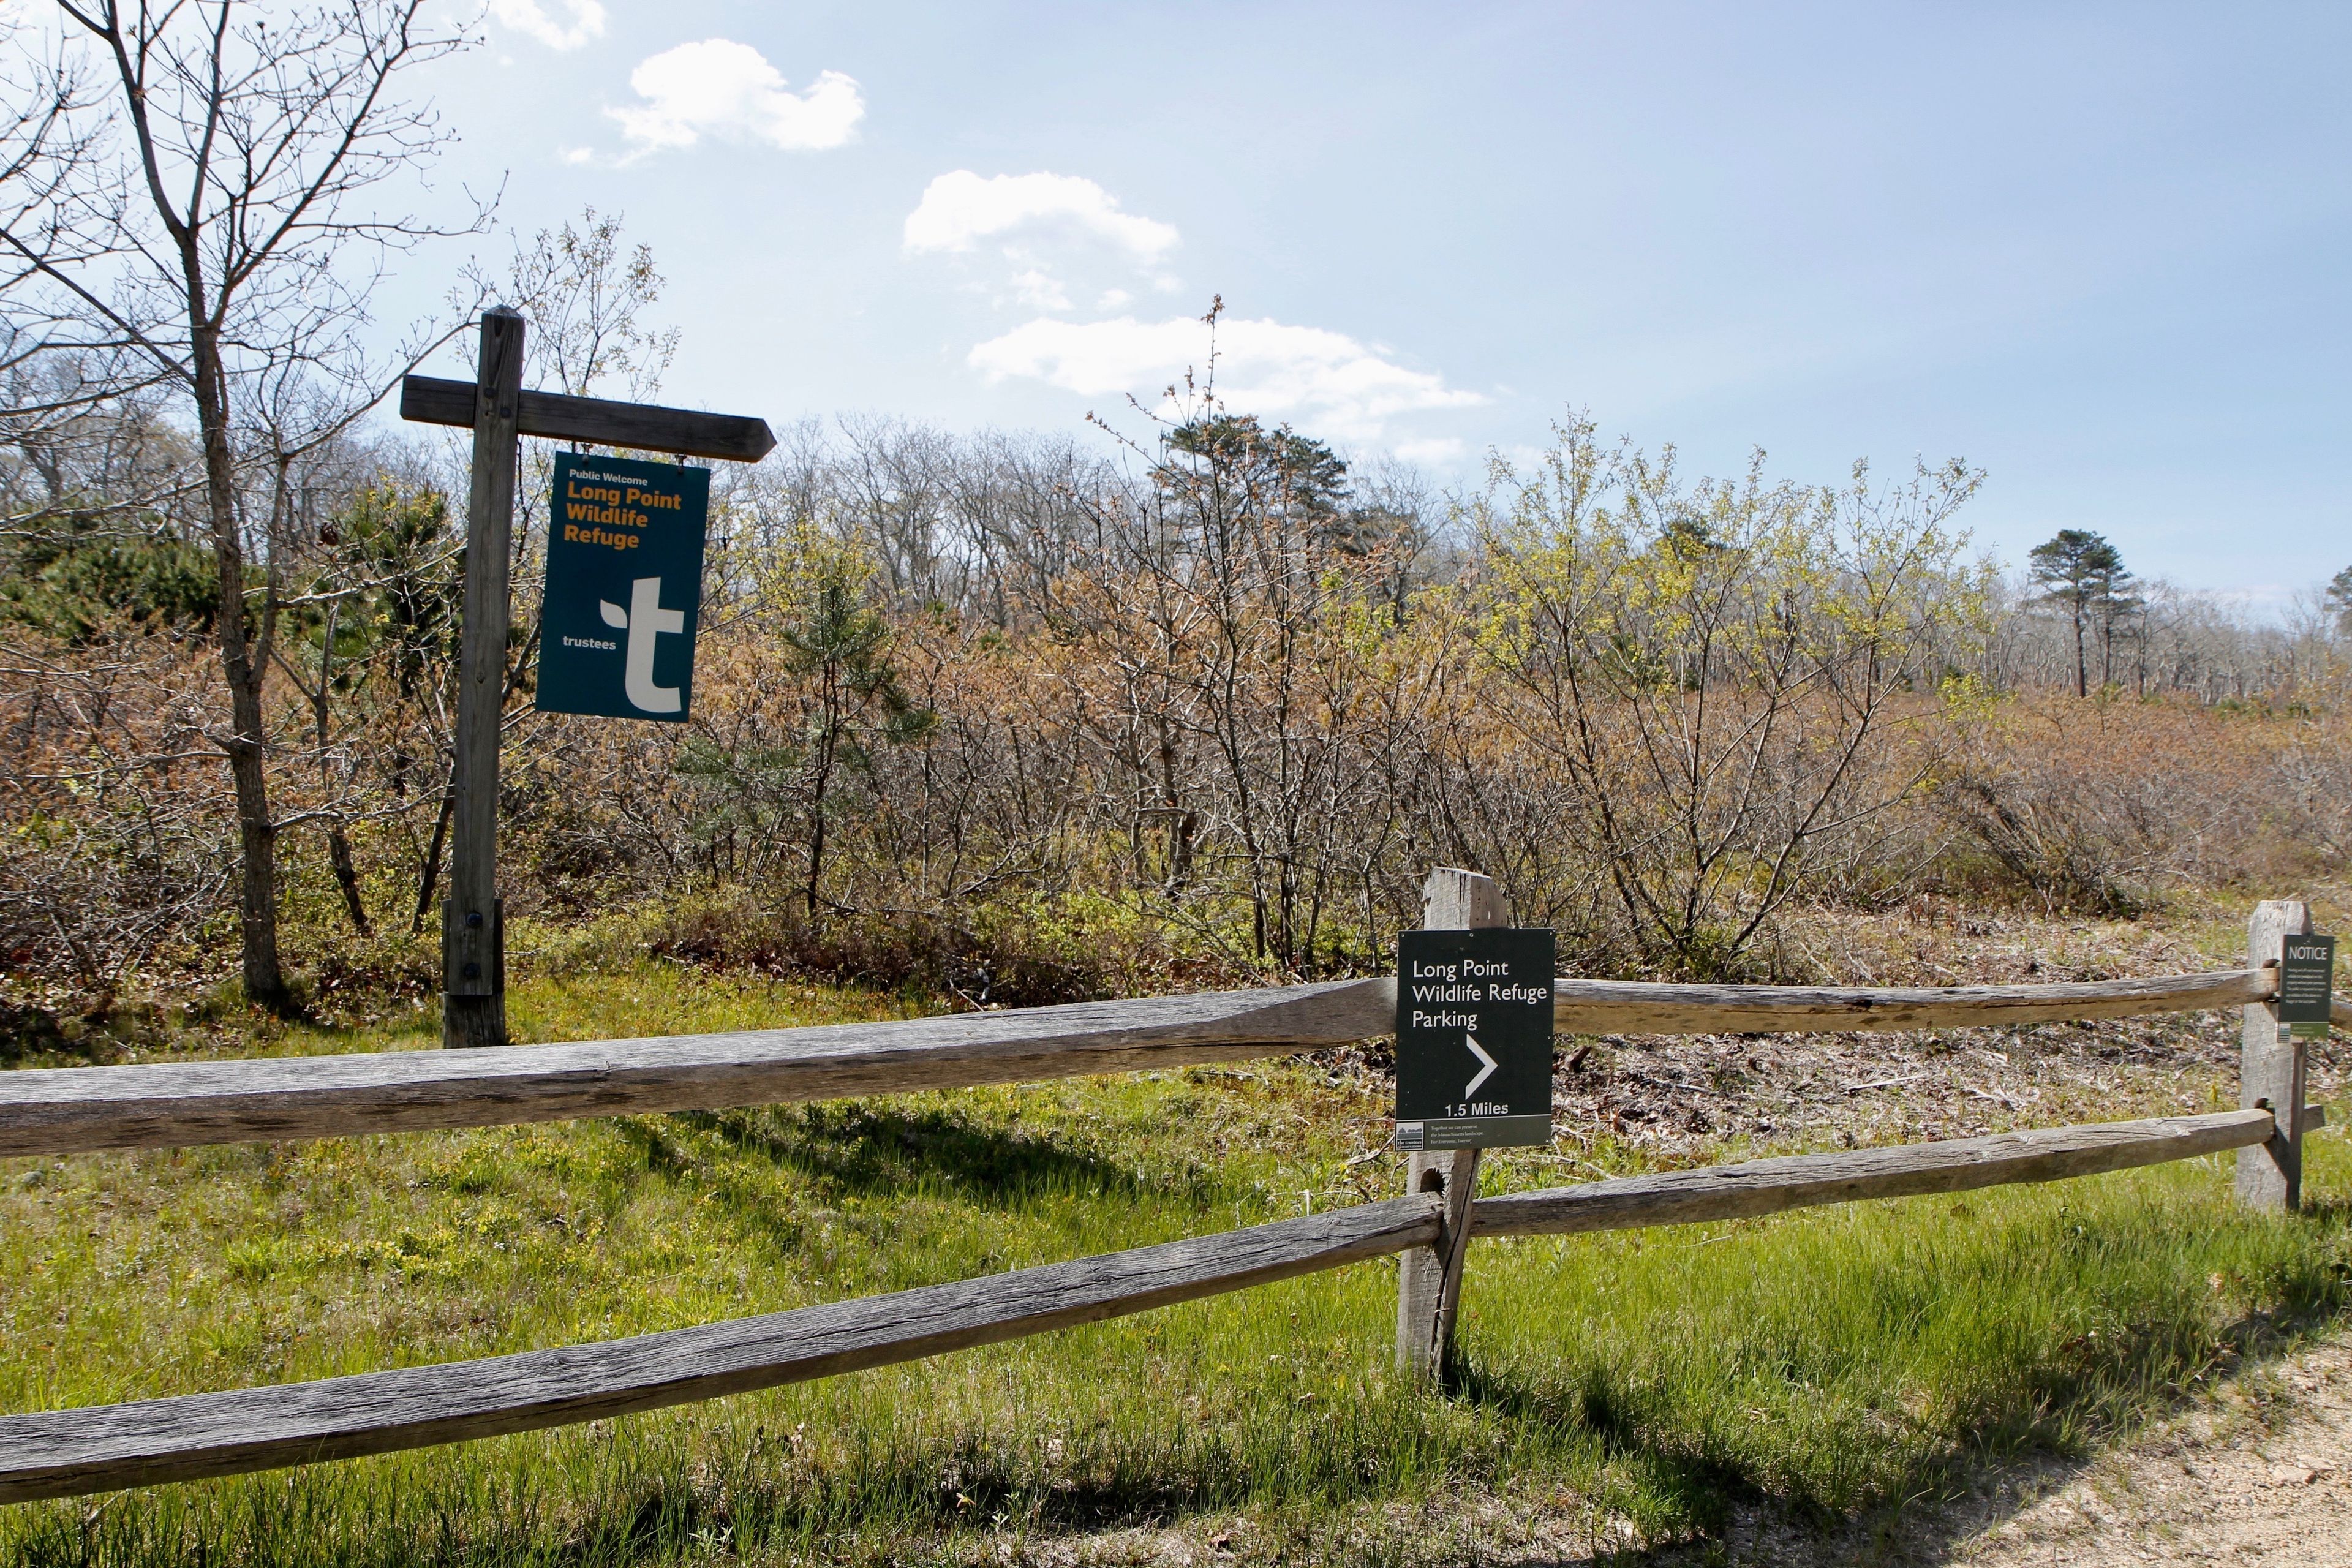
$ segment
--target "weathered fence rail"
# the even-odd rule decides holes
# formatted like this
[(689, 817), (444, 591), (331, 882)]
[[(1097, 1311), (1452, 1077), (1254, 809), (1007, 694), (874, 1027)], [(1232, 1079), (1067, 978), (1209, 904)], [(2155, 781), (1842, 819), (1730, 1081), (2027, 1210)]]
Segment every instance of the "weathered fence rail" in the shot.
[[(2016, 1132), (1944, 1142), (1786, 1157), (1475, 1199), (1475, 1150), (1442, 1168), (1417, 1155), (1408, 1196), (1346, 1210), (979, 1279), (622, 1340), (311, 1382), (0, 1417), (0, 1503), (211, 1477), (540, 1428), (815, 1378), (1039, 1333), (1401, 1253), (1400, 1356), (1423, 1370), (1442, 1357), (1466, 1245), (1473, 1237), (1573, 1233), (1743, 1218), (1818, 1205), (2058, 1180), (2237, 1149), (2239, 1196), (2260, 1207), (2294, 1206), (2306, 1110), (2301, 1044), (2280, 1039), (2273, 1008), (2279, 942), (2310, 925), (2301, 904), (2264, 903), (2250, 927), (2249, 967), (2163, 979), (1930, 990), (1699, 986), (1559, 979), (1554, 1012), (1563, 1033), (1748, 1033), (1984, 1026), (2242, 1006), (2242, 1110)], [(1364, 981), (887, 1023), (526, 1047), (0, 1073), (0, 1155), (42, 1154), (489, 1125), (1021, 1081), (1277, 1055), (1386, 1034), (1393, 1018), (1393, 981)], [(1500, 924), (1500, 896), (1485, 879), (1450, 871), (1431, 923)]]
[(2274, 1136), (2278, 1121), (2269, 1110), (2256, 1110), (2033, 1130), (1932, 1143), (1826, 1152), (1602, 1181), (1478, 1199), (1473, 1211), (1472, 1236), (1563, 1234), (1697, 1223), (1760, 1216), (1801, 1207), (2068, 1179), (2259, 1145)]
[[(1393, 1023), (1394, 981), (1383, 979), (960, 1015), (915, 1020), (559, 1045), (69, 1068), (0, 1074), (0, 1155), (61, 1153), (508, 1124), (624, 1113), (698, 1110), (1014, 1082), (1262, 1058), (1384, 1035)], [(1559, 978), (1554, 1012), (1561, 1033), (1761, 1033), (2012, 1026), (2064, 1019), (2141, 1016), (2261, 1003), (2275, 993), (2275, 969), (2251, 968), (2159, 979), (1930, 990), (1708, 986)]]
[[(1444, 1199), (1434, 1193), (1004, 1274), (615, 1341), (311, 1382), (0, 1418), (0, 1503), (204, 1478), (543, 1428), (813, 1379), (1059, 1330), (1441, 1243)], [(2275, 1132), (2272, 1113), (2260, 1110), (2026, 1131), (1944, 1143), (1789, 1157), (1477, 1199), (1471, 1215), (1472, 1236), (1528, 1236), (1661, 1226), (1756, 1216), (1798, 1207), (2083, 1176), (2260, 1144)]]
[(204, 1478), (457, 1441), (595, 1419), (869, 1368), (1061, 1329), (1278, 1280), (1433, 1243), (1439, 1235), (1438, 1199), (1409, 1197), (1225, 1233), (935, 1286), (619, 1340), (480, 1360), (411, 1367), (312, 1382), (0, 1418), (0, 1503)]
[(1642, 1034), (1885, 1032), (1954, 1027), (1994, 1027), (2211, 1009), (2269, 1000), (2277, 991), (2275, 968), (2217, 970), (2179, 976), (2057, 984), (1927, 988), (1850, 988), (1711, 985), (1562, 978), (1556, 984), (1555, 1026), (1562, 1033)]

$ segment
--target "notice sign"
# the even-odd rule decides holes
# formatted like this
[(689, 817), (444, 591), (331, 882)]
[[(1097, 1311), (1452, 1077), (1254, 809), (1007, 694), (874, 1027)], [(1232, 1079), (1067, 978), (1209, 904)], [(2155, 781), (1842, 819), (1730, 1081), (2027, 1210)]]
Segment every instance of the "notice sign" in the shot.
[(2321, 935), (2290, 936), (2284, 938), (2275, 1012), (2280, 1025), (2279, 1038), (2326, 1038), (2332, 1014), (2332, 991), (2336, 938)]
[(1549, 930), (1490, 929), (1469, 931), (1411, 931), (1400, 933), (1398, 952), (1396, 1147), (1406, 1150), (1442, 1150), (1549, 1143), (1555, 942)]
[(709, 469), (673, 464), (562, 453), (555, 458), (536, 707), (539, 710), (681, 721), (688, 718), (708, 512)]

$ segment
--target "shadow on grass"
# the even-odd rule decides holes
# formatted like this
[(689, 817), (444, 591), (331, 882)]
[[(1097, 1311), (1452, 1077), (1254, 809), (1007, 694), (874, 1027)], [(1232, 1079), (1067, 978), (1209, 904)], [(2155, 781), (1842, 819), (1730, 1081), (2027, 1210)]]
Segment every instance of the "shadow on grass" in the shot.
[(299, 1472), (292, 1478), (245, 1478), (216, 1487), (135, 1494), (122, 1509), (50, 1504), (37, 1526), (16, 1538), (14, 1562), (42, 1568), (206, 1562), (386, 1568), (415, 1563), (564, 1568), (710, 1560), (966, 1563), (983, 1559), (973, 1538), (1004, 1529), (1049, 1534), (1153, 1527), (1267, 1501), (1344, 1501), (1381, 1490), (1370, 1463), (1376, 1443), (1265, 1446), (1262, 1434), (1224, 1432), (1167, 1447), (1115, 1445), (1085, 1452), (1066, 1469), (1038, 1462), (1061, 1448), (976, 1441), (873, 1443), (814, 1470), (774, 1442), (759, 1440), (715, 1463), (676, 1452), (646, 1454), (648, 1464), (601, 1478), (570, 1503), (500, 1481), (423, 1494), (359, 1470)]
[(1149, 1183), (1130, 1169), (1045, 1135), (988, 1127), (958, 1111), (940, 1110), (912, 1111), (853, 1105), (817, 1105), (715, 1112), (681, 1112), (664, 1119), (625, 1118), (615, 1124), (643, 1152), (650, 1169), (675, 1175), (698, 1164), (691, 1153), (662, 1132), (664, 1121), (715, 1137), (732, 1153), (792, 1170), (821, 1189), (841, 1194), (899, 1196), (926, 1188), (992, 1207), (1013, 1207), (1040, 1196), (1061, 1195), (1132, 1203), (1144, 1200), (1204, 1202), (1215, 1195), (1199, 1177)]
[[(1711, 1465), (1661, 1450), (1640, 1436), (1640, 1420), (1605, 1390), (1581, 1390), (1578, 1415), (1611, 1455), (1679, 1501), (1704, 1532), (1697, 1541), (1628, 1557), (1654, 1568), (1711, 1568), (1769, 1541), (1774, 1563), (1838, 1568), (1864, 1563), (1946, 1563), (1968, 1544), (2089, 1474), (2105, 1449), (2192, 1411), (2200, 1393), (2260, 1371), (2347, 1327), (2342, 1306), (2305, 1299), (2271, 1310), (2253, 1310), (2217, 1329), (2212, 1359), (2191, 1372), (2171, 1360), (2154, 1335), (2100, 1368), (2056, 1371), (2035, 1389), (2041, 1399), (2030, 1416), (2012, 1412), (1962, 1435), (1953, 1449), (1906, 1468), (1889, 1489), (1854, 1508), (1835, 1510), (1811, 1497), (1780, 1493), (1736, 1464)], [(1462, 1394), (1520, 1419), (1540, 1418), (1560, 1401), (1466, 1368)], [(1525, 1568), (1582, 1568), (1591, 1558), (1528, 1563)], [(2139, 1394), (2118, 1405), (2112, 1400), (2117, 1385), (2135, 1384)]]
[[(2220, 1384), (2304, 1350), (2315, 1339), (2345, 1327), (2340, 1315), (2302, 1317), (2255, 1311), (2221, 1331), (2229, 1350), (2202, 1376), (2175, 1384), (2168, 1395), (2141, 1405), (2121, 1419), (2103, 1420), (2071, 1442), (2053, 1444), (2037, 1432), (2007, 1427), (1975, 1435), (1966, 1451), (1920, 1469), (1903, 1495), (1838, 1517), (1759, 1492), (1746, 1497), (1742, 1534), (1779, 1542), (1777, 1561), (1838, 1568), (1855, 1563), (1949, 1563), (1963, 1548), (2092, 1472), (2103, 1448), (2191, 1411), (2198, 1400), (2187, 1384)], [(1643, 1559), (1655, 1568), (1710, 1568), (1722, 1560), (1717, 1542), (1667, 1551)], [(1800, 1560), (1785, 1555), (1791, 1540), (1810, 1553)], [(1564, 1564), (1528, 1564), (1527, 1568), (1571, 1568)]]
[(1457, 1357), (1448, 1373), (1453, 1398), (1493, 1414), (1516, 1426), (1581, 1430), (1597, 1442), (1605, 1458), (1623, 1468), (1630, 1481), (1687, 1527), (1711, 1532), (1720, 1529), (1733, 1502), (1763, 1498), (1760, 1483), (1736, 1463), (1661, 1445), (1645, 1434), (1643, 1417), (1604, 1376), (1589, 1374), (1571, 1386), (1538, 1387), (1500, 1376), (1465, 1358)]
[[(384, 1490), (387, 1480), (349, 1470), (142, 1494), (119, 1509), (63, 1505), (16, 1542), (17, 1561), (39, 1566), (200, 1561), (378, 1565), (431, 1563), (474, 1568), (526, 1563), (572, 1568), (739, 1556), (851, 1563), (972, 1562), (990, 1530), (1058, 1534), (1175, 1525), (1238, 1510), (1349, 1504), (1397, 1494), (1392, 1465), (1436, 1462), (1453, 1489), (1493, 1484), (1493, 1466), (1414, 1415), (1411, 1400), (1335, 1430), (1286, 1432), (1248, 1423), (1155, 1441), (1090, 1440), (1082, 1427), (1036, 1440), (876, 1441), (813, 1467), (762, 1433), (718, 1461), (653, 1450), (644, 1465), (585, 1487), (572, 1504), (516, 1490), (483, 1515), (484, 1494), (460, 1487), (439, 1498)], [(1770, 1535), (1778, 1562), (1944, 1562), (1963, 1541), (2008, 1516), (2041, 1489), (2075, 1479), (2089, 1460), (2029, 1440), (2005, 1448), (1997, 1436), (1906, 1476), (1894, 1500), (1833, 1519), (1759, 1489), (1741, 1468), (1643, 1439), (1644, 1413), (1589, 1377), (1544, 1385), (1463, 1367), (1454, 1396), (1522, 1428), (1524, 1458), (1597, 1439), (1616, 1474), (1608, 1490), (1637, 1489), (1701, 1538), (1685, 1546), (1570, 1554), (1552, 1566), (1721, 1564), (1742, 1535)], [(2243, 1371), (2336, 1321), (2253, 1313), (2224, 1331), (2242, 1353), (2221, 1370)], [(1367, 1541), (1363, 1562), (1389, 1555)]]

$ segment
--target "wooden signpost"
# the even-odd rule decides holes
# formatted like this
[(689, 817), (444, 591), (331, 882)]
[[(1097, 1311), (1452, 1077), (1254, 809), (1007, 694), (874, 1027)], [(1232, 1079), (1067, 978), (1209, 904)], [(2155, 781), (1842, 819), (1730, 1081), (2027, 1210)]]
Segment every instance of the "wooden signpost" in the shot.
[[(1481, 1147), (1549, 1141), (1550, 1037), (1554, 1011), (1551, 932), (1508, 931), (1509, 912), (1498, 883), (1472, 871), (1441, 867), (1425, 881), (1423, 930), (1401, 942), (1397, 996), (1399, 1077), (1398, 1142), (1407, 1152), (1407, 1194), (1444, 1194), (1444, 1229), (1436, 1246), (1410, 1248), (1401, 1256), (1396, 1363), (1402, 1377), (1435, 1382), (1445, 1375), (1476, 1191)], [(1412, 955), (1444, 944), (1435, 932), (1482, 932), (1487, 944), (1473, 997), (1457, 953), (1451, 980), (1431, 975), (1425, 1010), (1440, 1016), (1416, 1021)], [(1469, 1028), (1442, 1015), (1469, 1014)], [(1426, 1051), (1430, 1060), (1408, 1062), (1408, 1053)], [(1484, 960), (1502, 966), (1489, 974)], [(1540, 985), (1539, 999), (1525, 994)]]
[(473, 427), (457, 712), (454, 739), (452, 868), (443, 921), (445, 1047), (506, 1045), (502, 911), (496, 878), (498, 770), (510, 626), (509, 574), (519, 437), (524, 435), (646, 451), (756, 463), (776, 443), (761, 419), (529, 391), (520, 388), (525, 325), (520, 312), (500, 306), (483, 312), (475, 384), (410, 374), (402, 386), (401, 416), (409, 421)]
[[(2248, 1003), (2242, 1009), (2241, 1045), (2241, 1108), (2271, 1110), (2278, 1121), (2273, 1135), (2259, 1146), (2242, 1148), (2237, 1154), (2236, 1191), (2241, 1203), (2260, 1209), (2294, 1211), (2300, 1205), (2302, 1118), (2306, 1073), (2305, 1042), (2283, 1027), (2276, 993), (2268, 999)], [(2300, 900), (2264, 900), (2258, 904), (2249, 921), (2247, 961), (2249, 968), (2281, 966), (2286, 943), (2313, 934), (2309, 906)]]

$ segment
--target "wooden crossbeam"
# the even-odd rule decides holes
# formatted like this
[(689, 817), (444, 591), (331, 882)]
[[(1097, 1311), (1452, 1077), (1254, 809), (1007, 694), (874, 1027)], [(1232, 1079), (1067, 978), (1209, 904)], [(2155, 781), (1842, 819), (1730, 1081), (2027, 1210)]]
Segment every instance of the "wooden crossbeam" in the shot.
[[(775, 447), (775, 437), (763, 419), (526, 390), (520, 392), (517, 428), (524, 435), (634, 449), (754, 463)], [(472, 428), (476, 423), (478, 392), (475, 383), (413, 374), (403, 378), (399, 416), (404, 420)]]
[(1770, 1159), (1703, 1169), (1608, 1180), (1479, 1200), (1474, 1214), (1473, 1233), (1477, 1236), (1562, 1234), (1744, 1218), (1819, 1205), (1962, 1191), (2007, 1184), (2067, 1179), (2261, 1144), (2274, 1134), (2278, 1123), (2268, 1110), (2254, 1110), (2018, 1131), (1972, 1139)]
[(1379, 979), (877, 1023), (560, 1045), (66, 1068), (0, 1074), (0, 1155), (187, 1145), (541, 1121), (620, 1113), (708, 1109), (1050, 1079), (1254, 1058), (1375, 1037), (1391, 1026), (1393, 982)]
[(1403, 1198), (1225, 1233), (947, 1284), (599, 1343), (298, 1384), (0, 1417), (0, 1504), (233, 1474), (488, 1436), (607, 1417), (916, 1359), (1133, 1313), (1321, 1270), (1433, 1242), (1440, 1226), (1438, 1198)]
[[(605, 1114), (705, 1109), (1013, 1082), (1260, 1058), (1382, 1036), (1393, 1026), (1393, 979), (1381, 979), (1047, 1007), (905, 1021), (436, 1053), (410, 1052), (69, 1068), (0, 1074), (0, 1157), (541, 1121)], [(1764, 1032), (2017, 1025), (2062, 1017), (2127, 1016), (2240, 1005), (2274, 991), (2274, 970), (2244, 970), (2162, 979), (1934, 992), (1669, 985), (1559, 979), (1556, 1016), (1563, 1032)]]
[(2231, 1007), (2266, 999), (2276, 991), (2276, 969), (2247, 968), (2149, 978), (2056, 984), (1929, 988), (1801, 987), (1769, 985), (1706, 985), (1561, 977), (1556, 984), (1556, 1027), (1562, 1033), (1619, 1034), (1880, 1032), (1963, 1026), (1999, 1026)]
[[(312, 1382), (0, 1417), (0, 1503), (250, 1471), (548, 1427), (836, 1374), (1115, 1317), (1435, 1244), (1443, 1228), (1441, 1194), (1425, 1194), (1226, 1233), (975, 1279), (601, 1343)], [(1780, 1158), (1478, 1199), (1470, 1224), (1479, 1237), (1589, 1232), (1759, 1216), (1802, 1206), (2073, 1178), (2260, 1144), (2277, 1131), (2270, 1111), (2255, 1110), (2041, 1130), (1945, 1142)]]

